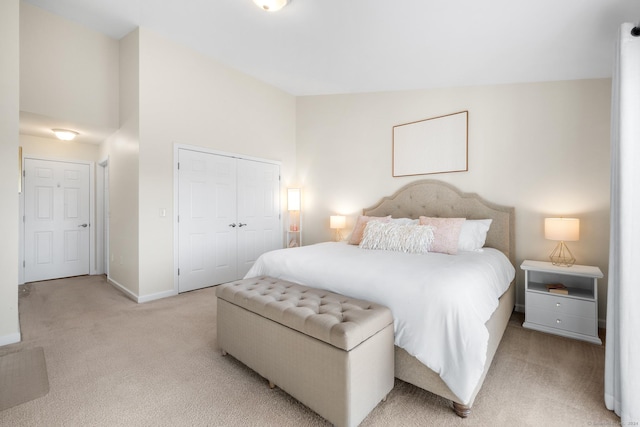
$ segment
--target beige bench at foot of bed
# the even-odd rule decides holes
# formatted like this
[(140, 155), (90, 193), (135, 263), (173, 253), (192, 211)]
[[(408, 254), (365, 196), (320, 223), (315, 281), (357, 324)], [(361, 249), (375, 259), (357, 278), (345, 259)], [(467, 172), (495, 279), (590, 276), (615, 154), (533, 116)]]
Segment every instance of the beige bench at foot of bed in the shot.
[(223, 352), (228, 353), (288, 393), (336, 426), (357, 426), (380, 401), (385, 399), (394, 385), (394, 356), (393, 319), (389, 309), (380, 305), (267, 277), (259, 277), (220, 285), (217, 289), (217, 341)]

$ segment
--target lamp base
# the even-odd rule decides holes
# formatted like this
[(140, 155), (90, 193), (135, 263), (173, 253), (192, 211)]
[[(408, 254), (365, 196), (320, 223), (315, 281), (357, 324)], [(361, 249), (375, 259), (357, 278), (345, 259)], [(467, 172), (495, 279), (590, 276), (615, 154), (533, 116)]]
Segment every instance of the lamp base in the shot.
[(574, 265), (575, 259), (571, 252), (564, 242), (565, 241), (560, 241), (553, 251), (549, 257), (553, 265), (570, 267)]
[(343, 240), (343, 236), (340, 229), (336, 229), (335, 234), (335, 241), (338, 242), (342, 241)]

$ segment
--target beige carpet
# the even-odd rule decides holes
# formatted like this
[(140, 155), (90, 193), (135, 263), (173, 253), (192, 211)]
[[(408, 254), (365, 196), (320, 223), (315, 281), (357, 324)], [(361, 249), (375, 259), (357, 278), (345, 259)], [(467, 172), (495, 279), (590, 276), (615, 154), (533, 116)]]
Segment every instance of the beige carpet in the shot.
[(35, 348), (22, 350), (4, 355), (0, 357), (0, 411), (1, 411), (46, 395), (49, 390), (49, 386), (43, 347), (37, 347)]
[[(0, 348), (0, 356), (23, 349), (44, 347), (51, 391), (45, 396), (0, 412), (0, 426), (326, 426), (325, 421), (280, 390), (270, 390), (265, 381), (231, 357), (222, 357), (216, 343), (215, 314), (215, 289), (205, 289), (145, 304), (136, 304), (105, 282), (104, 277), (96, 276), (46, 282), (23, 286), (20, 291), (20, 317), (24, 342)], [(484, 385), (476, 400), (471, 416), (465, 420), (455, 417), (448, 402), (398, 380), (386, 402), (381, 403), (363, 422), (363, 426), (552, 426), (618, 425), (619, 419), (603, 406), (604, 347), (522, 329), (520, 315), (514, 314)]]

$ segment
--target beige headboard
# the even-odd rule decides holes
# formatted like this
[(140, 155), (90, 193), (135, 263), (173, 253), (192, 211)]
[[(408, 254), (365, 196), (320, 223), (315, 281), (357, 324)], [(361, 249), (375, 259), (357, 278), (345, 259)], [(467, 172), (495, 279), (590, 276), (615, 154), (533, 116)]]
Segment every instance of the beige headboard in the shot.
[(390, 215), (394, 218), (410, 218), (417, 219), (420, 215), (434, 217), (463, 217), (469, 219), (493, 219), (492, 224), (488, 233), (485, 245), (502, 251), (511, 261), (515, 266), (515, 208), (489, 202), (474, 193), (463, 193), (450, 184), (435, 180), (428, 179), (413, 182), (404, 186), (391, 196), (385, 197), (375, 206), (363, 209), (364, 215), (375, 216), (383, 216)]

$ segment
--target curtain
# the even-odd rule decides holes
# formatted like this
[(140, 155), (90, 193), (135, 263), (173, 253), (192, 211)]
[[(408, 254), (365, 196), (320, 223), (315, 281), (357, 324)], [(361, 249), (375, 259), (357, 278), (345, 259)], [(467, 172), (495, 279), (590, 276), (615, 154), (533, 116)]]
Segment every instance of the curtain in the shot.
[(640, 423), (640, 270), (635, 270), (640, 264), (640, 38), (632, 35), (633, 24), (621, 24), (616, 47), (616, 56), (612, 87), (611, 144), (611, 221), (605, 366), (605, 406), (621, 417), (622, 424)]

